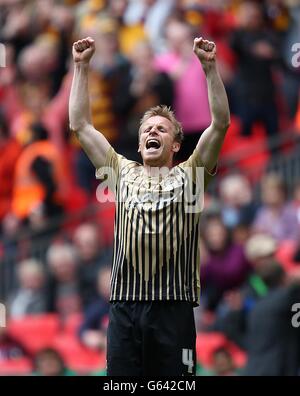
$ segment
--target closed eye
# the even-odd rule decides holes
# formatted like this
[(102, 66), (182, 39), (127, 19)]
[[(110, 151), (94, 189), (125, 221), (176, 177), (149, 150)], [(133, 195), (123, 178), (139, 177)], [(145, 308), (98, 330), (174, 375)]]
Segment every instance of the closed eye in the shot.
[[(166, 132), (166, 129), (162, 126), (158, 126), (157, 129), (161, 132)], [(144, 133), (149, 133), (151, 131), (152, 127), (150, 127), (146, 128), (143, 132)]]

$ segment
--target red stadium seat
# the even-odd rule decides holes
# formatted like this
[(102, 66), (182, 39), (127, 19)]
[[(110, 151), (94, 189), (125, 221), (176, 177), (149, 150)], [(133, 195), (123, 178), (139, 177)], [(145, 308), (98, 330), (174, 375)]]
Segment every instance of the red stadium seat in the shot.
[(58, 315), (54, 314), (44, 314), (42, 315), (30, 315), (20, 319), (10, 319), (8, 327), (9, 333), (13, 336), (27, 348), (30, 352), (35, 353), (40, 349), (51, 345), (60, 328), (60, 324), (59, 320)]
[[(114, 227), (115, 207), (115, 203), (113, 202), (105, 202), (101, 204), (101, 208), (97, 213), (97, 217), (102, 229), (106, 231), (103, 234), (103, 242), (105, 246), (109, 246), (113, 245), (114, 237)], [(114, 198), (111, 192), (109, 194), (110, 199), (114, 199)]]
[[(233, 116), (231, 123), (231, 125), (226, 135), (221, 152), (221, 157), (223, 161), (228, 161), (232, 158), (239, 169), (249, 177), (252, 182), (257, 182), (264, 172), (269, 159), (269, 155), (266, 136), (265, 132), (261, 125), (258, 124), (254, 126), (252, 136), (246, 137), (240, 135), (240, 122)], [(237, 162), (234, 161), (236, 157)]]
[(68, 215), (69, 214), (75, 214), (86, 209), (87, 206), (89, 202), (88, 196), (86, 192), (81, 188), (75, 185), (74, 184), (71, 188), (71, 192), (70, 194), (67, 198), (65, 202), (65, 209)]
[(299, 134), (300, 132), (300, 100), (299, 102), (298, 108), (295, 118), (295, 124), (296, 130)]
[(76, 336), (77, 331), (83, 320), (83, 315), (80, 313), (76, 313), (74, 314), (68, 315), (64, 322), (63, 327), (63, 333), (71, 335)]
[(0, 361), (0, 376), (17, 375), (27, 375), (31, 373), (32, 371), (32, 364), (29, 358), (20, 358), (18, 359), (13, 359), (4, 361)]
[(83, 346), (77, 338), (69, 334), (65, 333), (60, 333), (56, 338), (52, 346), (60, 352), (64, 360), (69, 368), (77, 372), (82, 374), (91, 372), (99, 370), (106, 367), (106, 356), (104, 352), (91, 350)]
[(276, 257), (280, 264), (281, 263), (286, 272), (288, 272), (294, 269), (296, 267), (300, 265), (296, 261), (295, 263), (293, 259), (297, 245), (295, 241), (287, 240), (286, 241), (282, 241), (277, 248)]

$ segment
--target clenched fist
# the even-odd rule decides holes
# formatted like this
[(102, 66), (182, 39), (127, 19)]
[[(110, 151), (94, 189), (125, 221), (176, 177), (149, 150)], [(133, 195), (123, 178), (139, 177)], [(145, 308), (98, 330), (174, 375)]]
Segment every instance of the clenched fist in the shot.
[(199, 38), (195, 38), (194, 41), (193, 50), (202, 64), (204, 66), (208, 66), (214, 63), (216, 59), (216, 47), (215, 43), (207, 40), (205, 40), (201, 37)]
[(72, 51), (73, 57), (74, 62), (77, 62), (88, 63), (93, 55), (95, 51), (95, 44), (94, 40), (90, 37), (80, 40), (76, 41), (73, 45)]

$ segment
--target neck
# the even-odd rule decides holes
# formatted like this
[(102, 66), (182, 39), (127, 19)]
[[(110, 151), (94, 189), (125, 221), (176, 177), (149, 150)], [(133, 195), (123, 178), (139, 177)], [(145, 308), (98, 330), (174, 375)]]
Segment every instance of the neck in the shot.
[(171, 168), (172, 168), (173, 164), (172, 165), (172, 160), (171, 160), (164, 164), (154, 165), (155, 164), (151, 165), (145, 163), (143, 164), (144, 172), (145, 175), (153, 177), (158, 176), (163, 176), (167, 173), (168, 173)]

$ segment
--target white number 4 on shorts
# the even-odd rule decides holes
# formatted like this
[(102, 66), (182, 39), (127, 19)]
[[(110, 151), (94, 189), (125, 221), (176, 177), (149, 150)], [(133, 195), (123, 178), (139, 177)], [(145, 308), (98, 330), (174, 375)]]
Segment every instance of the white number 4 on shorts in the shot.
[(193, 359), (193, 350), (191, 349), (187, 349), (183, 348), (182, 351), (182, 361), (184, 365), (188, 366), (188, 373), (192, 373), (193, 371), (194, 362)]

